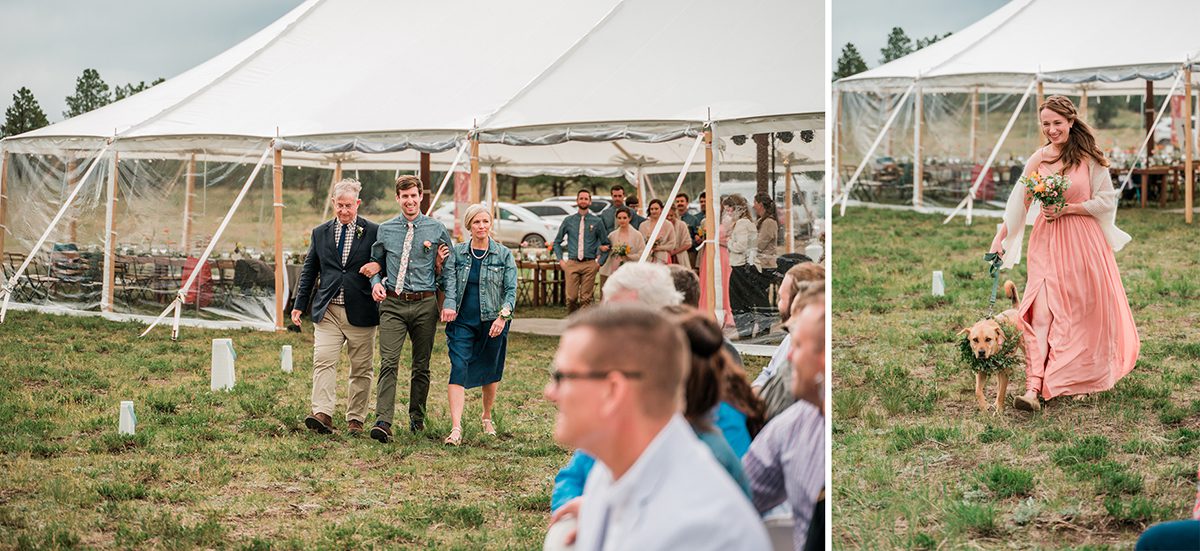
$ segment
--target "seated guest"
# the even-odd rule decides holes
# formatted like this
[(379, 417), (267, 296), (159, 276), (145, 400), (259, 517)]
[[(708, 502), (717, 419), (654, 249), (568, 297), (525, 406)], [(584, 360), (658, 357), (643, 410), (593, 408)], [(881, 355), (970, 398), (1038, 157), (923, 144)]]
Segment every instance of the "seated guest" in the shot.
[(1136, 544), (1135, 551), (1193, 551), (1200, 550), (1200, 469), (1197, 473), (1198, 486), (1195, 505), (1192, 510), (1192, 519), (1163, 522), (1151, 526), (1140, 536)]
[[(767, 365), (751, 385), (756, 395), (760, 397), (766, 406), (766, 419), (769, 420), (791, 405), (795, 400), (791, 393), (791, 369), (787, 358), (791, 342), (790, 334), (785, 336)], [(778, 311), (782, 322), (786, 323), (790, 316), (790, 308), (792, 300), (805, 285), (824, 285), (825, 269), (819, 264), (806, 262), (795, 265), (788, 270), (779, 289)]]
[[(749, 498), (750, 489), (740, 462), (740, 455), (735, 452), (723, 431), (713, 424), (714, 411), (720, 398), (720, 380), (724, 365), (727, 361), (722, 349), (723, 335), (719, 327), (703, 313), (687, 307), (676, 307), (684, 310), (675, 314), (673, 321), (683, 329), (691, 350), (691, 363), (688, 370), (684, 393), (685, 403), (683, 414), (700, 440), (709, 447), (714, 457)], [(744, 444), (750, 444), (748, 437)]]
[[(598, 459), (585, 485), (585, 496), (561, 508), (552, 520), (578, 514), (577, 549), (686, 549), (691, 550), (770, 549), (765, 528), (734, 482), (702, 444), (681, 415), (681, 393), (688, 362), (688, 344), (681, 330), (660, 314), (643, 306), (605, 304), (570, 317), (555, 357), (552, 381), (546, 387), (545, 396), (559, 408), (553, 435), (558, 443), (581, 448)], [(624, 354), (611, 354), (614, 343), (619, 343)]]
[(602, 289), (604, 303), (633, 302), (643, 304), (653, 309), (660, 309), (667, 306), (680, 304), (683, 295), (676, 290), (668, 266), (646, 262), (626, 263), (613, 272), (606, 281)]
[(790, 504), (793, 514), (793, 548), (804, 549), (810, 521), (824, 486), (825, 458), (825, 442), (823, 404), (823, 388), (825, 368), (825, 303), (824, 288), (819, 288), (797, 296), (792, 305), (790, 322), (792, 337), (789, 357), (793, 370), (793, 393), (799, 400), (768, 423), (751, 445), (743, 460), (743, 466), (751, 484), (754, 505), (762, 513), (786, 501)]

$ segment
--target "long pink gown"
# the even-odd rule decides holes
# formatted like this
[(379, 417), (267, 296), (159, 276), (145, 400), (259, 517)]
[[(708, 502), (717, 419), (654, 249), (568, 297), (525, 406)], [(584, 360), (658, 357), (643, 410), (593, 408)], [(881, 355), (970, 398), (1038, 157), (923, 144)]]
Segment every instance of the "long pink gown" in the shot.
[[(721, 321), (722, 328), (734, 326), (734, 319), (729, 300), (729, 280), (731, 272), (729, 261), (729, 252), (726, 244), (731, 227), (722, 223), (719, 233), (721, 256), (722, 307), (725, 312), (725, 319)], [(709, 287), (705, 271), (706, 262), (711, 262), (709, 254), (709, 247), (705, 246), (701, 251), (699, 257), (699, 270), (701, 295), (700, 304), (705, 305)]]
[[(1140, 349), (1140, 341), (1112, 250), (1095, 218), (1088, 215), (1063, 216), (1051, 223), (1039, 215), (1029, 236), (1027, 285), (1018, 310), (1026, 358), (1027, 389), (1039, 391), (1044, 398), (1106, 391), (1133, 369)], [(1091, 199), (1089, 171), (1086, 161), (1068, 173), (1071, 183), (1066, 193), (1067, 203), (1078, 203)], [(1041, 163), (1037, 169), (1041, 175), (1049, 175), (1061, 170), (1061, 163)]]

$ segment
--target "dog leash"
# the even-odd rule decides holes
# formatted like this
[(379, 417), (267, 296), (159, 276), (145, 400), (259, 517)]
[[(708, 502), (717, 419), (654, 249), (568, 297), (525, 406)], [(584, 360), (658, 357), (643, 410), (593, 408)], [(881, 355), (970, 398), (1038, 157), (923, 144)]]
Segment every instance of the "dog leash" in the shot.
[(993, 317), (995, 313), (994, 311), (1000, 278), (1000, 269), (1003, 263), (1000, 253), (991, 252), (984, 255), (983, 259), (989, 263), (989, 273), (993, 279), (993, 284), (991, 290), (989, 301), (989, 307), (988, 318)]

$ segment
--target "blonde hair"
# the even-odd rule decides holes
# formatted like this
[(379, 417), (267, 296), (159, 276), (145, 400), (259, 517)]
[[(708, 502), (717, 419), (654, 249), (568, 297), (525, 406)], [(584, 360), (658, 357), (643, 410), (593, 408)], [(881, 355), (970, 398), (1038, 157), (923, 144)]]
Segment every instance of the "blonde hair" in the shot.
[(475, 217), (482, 213), (488, 214), (490, 221), (491, 219), (491, 213), (488, 207), (483, 204), (473, 204), (468, 206), (462, 218), (462, 224), (469, 234), (469, 230), (471, 223)]

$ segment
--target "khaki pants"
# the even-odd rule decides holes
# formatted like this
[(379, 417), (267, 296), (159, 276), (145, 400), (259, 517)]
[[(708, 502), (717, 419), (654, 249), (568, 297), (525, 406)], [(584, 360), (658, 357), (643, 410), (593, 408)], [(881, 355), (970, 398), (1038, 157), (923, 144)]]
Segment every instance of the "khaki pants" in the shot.
[(588, 306), (592, 302), (596, 278), (600, 265), (594, 260), (579, 261), (575, 260), (564, 260), (561, 264), (565, 277), (565, 290), (568, 312), (572, 312), (580, 308)]
[(336, 405), (337, 367), (343, 344), (347, 346), (347, 353), (350, 363), (346, 419), (363, 422), (367, 411), (373, 368), (372, 364), (376, 327), (359, 327), (351, 325), (346, 319), (344, 305), (330, 304), (320, 323), (316, 324), (314, 334), (312, 409), (313, 413), (324, 413), (332, 418)]

